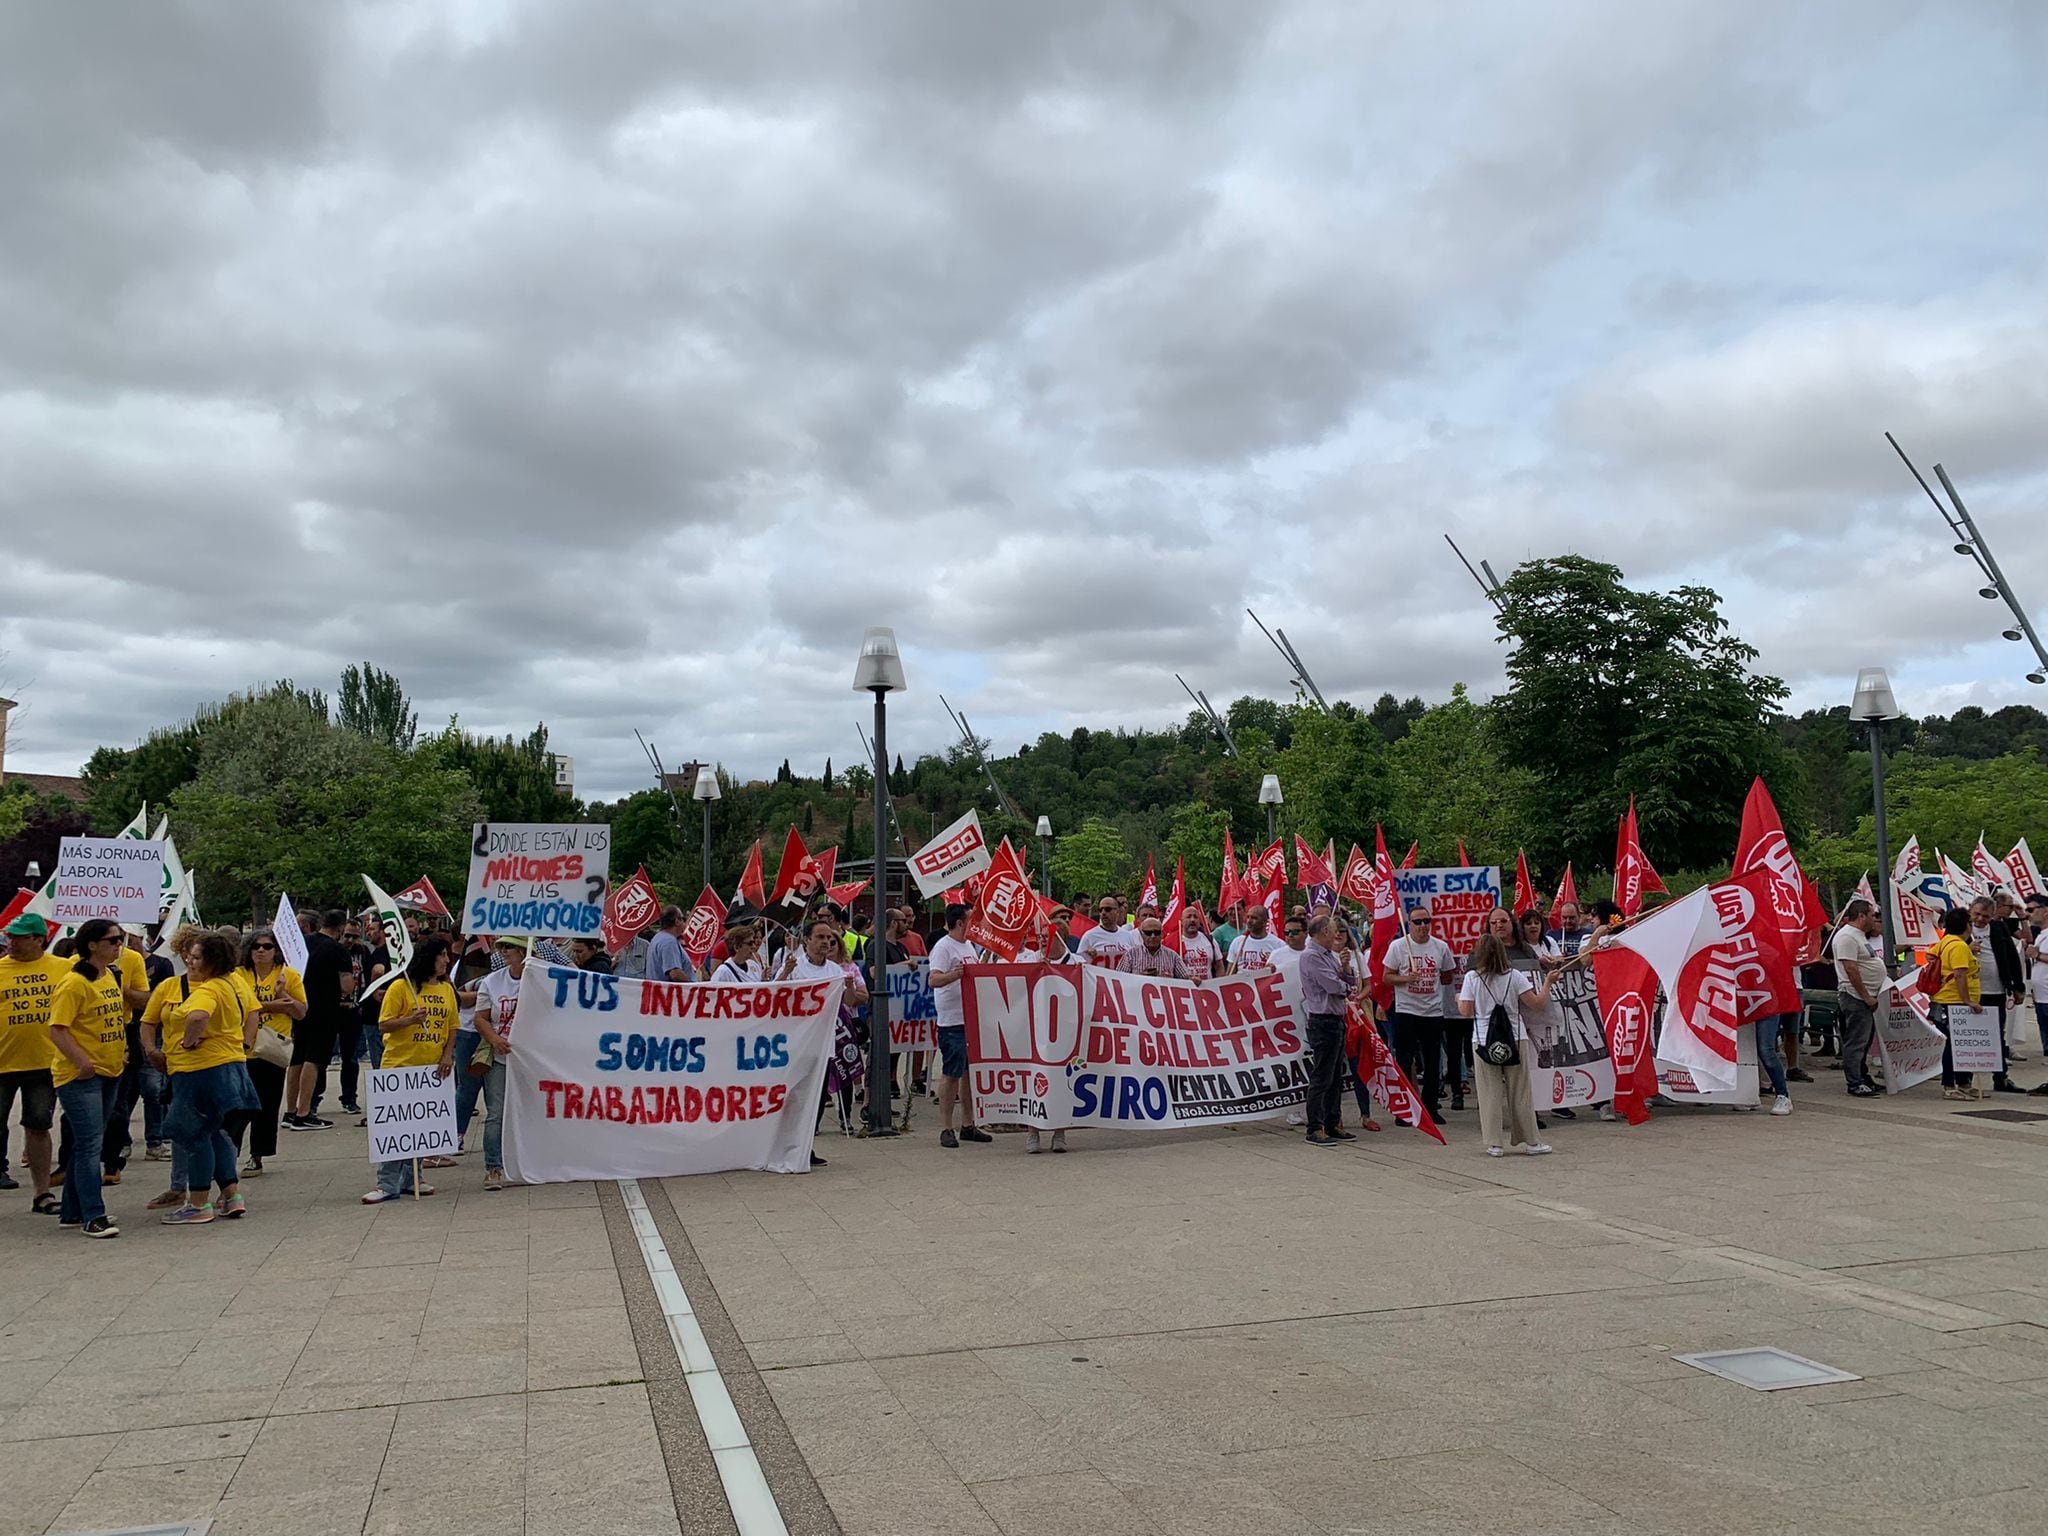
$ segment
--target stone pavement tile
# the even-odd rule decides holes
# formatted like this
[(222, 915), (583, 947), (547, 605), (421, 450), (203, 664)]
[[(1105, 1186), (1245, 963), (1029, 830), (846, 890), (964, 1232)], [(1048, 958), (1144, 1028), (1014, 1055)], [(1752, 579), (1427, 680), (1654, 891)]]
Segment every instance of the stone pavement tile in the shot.
[(846, 1536), (1001, 1536), (1001, 1528), (992, 1521), (971, 1490), (942, 1470), (911, 1471), (891, 1469), (848, 1473), (818, 1479), (819, 1486)]
[(326, 1485), (273, 1495), (243, 1496), (231, 1490), (213, 1512), (214, 1523), (208, 1536), (360, 1536), (373, 1498), (374, 1486), (368, 1482), (341, 1487)]
[(1113, 1481), (1129, 1505), (1135, 1507), (1158, 1530), (1180, 1536), (1321, 1536), (1325, 1525), (1289, 1506), (1275, 1491), (1255, 1480), (1212, 1471), (1206, 1475), (1175, 1478), (1165, 1474), (1155, 1481), (1131, 1483)]
[[(852, 1395), (870, 1399), (891, 1397), (888, 1382), (873, 1364), (862, 1361), (811, 1364), (763, 1371), (763, 1380), (779, 1407), (787, 1412), (791, 1407), (818, 1400)], [(908, 1367), (906, 1362), (891, 1362), (891, 1375), (902, 1374)]]
[(941, 1464), (941, 1453), (911, 1415), (887, 1393), (874, 1396), (807, 1397), (776, 1405), (812, 1476), (819, 1478), (859, 1471), (889, 1468), (928, 1470)]
[(133, 1431), (122, 1435), (101, 1463), (103, 1468), (146, 1467), (208, 1459), (244, 1457), (252, 1445), (261, 1426), (261, 1420), (252, 1419), (182, 1425)]
[(164, 1283), (139, 1298), (131, 1299), (109, 1317), (103, 1334), (123, 1336), (149, 1335), (203, 1327), (222, 1315), (235, 1292), (219, 1284)]
[(1085, 1531), (1094, 1536), (1156, 1536), (1163, 1531), (1118, 1489), (1094, 1472), (1071, 1472), (1063, 1474), (978, 1483), (971, 1490), (982, 1508), (1006, 1536), (1037, 1536), (1047, 1532)]
[(279, 1390), (285, 1385), (315, 1329), (311, 1323), (279, 1324), (244, 1330), (225, 1317), (204, 1335), (195, 1349), (177, 1370), (180, 1391)]
[(408, 1404), (400, 1407), (377, 1478), (379, 1502), (390, 1493), (443, 1491), (458, 1493), (467, 1488), (498, 1492), (508, 1505), (522, 1502), (527, 1413), (523, 1393), (442, 1402)]
[(525, 1276), (525, 1304), (528, 1315), (624, 1305), (624, 1296), (617, 1274), (610, 1271), (582, 1270), (533, 1274)]
[(1615, 1512), (1513, 1457), (1487, 1446), (1477, 1450), (1394, 1459), (1376, 1464), (1375, 1488), (1384, 1489), (1388, 1497), (1413, 1501), (1415, 1507), (1437, 1509), (1466, 1516), (1477, 1525), (1511, 1509), (1523, 1521), (1560, 1523), (1605, 1518)]
[(528, 1391), (591, 1386), (639, 1380), (643, 1373), (624, 1305), (548, 1313), (538, 1325), (530, 1324), (527, 1331)]
[(508, 1330), (471, 1328), (468, 1332), (431, 1340), (417, 1347), (403, 1392), (403, 1401), (408, 1403), (526, 1391), (529, 1365), (523, 1329), (515, 1322)]
[(412, 1265), (377, 1265), (361, 1268), (351, 1267), (339, 1272), (331, 1295), (338, 1298), (393, 1294), (422, 1296), (430, 1292), (439, 1272), (438, 1263), (430, 1262)]
[(96, 1471), (53, 1521), (53, 1530), (87, 1532), (192, 1519), (210, 1515), (239, 1465), (233, 1457), (174, 1463), (150, 1469), (145, 1476), (130, 1468)]
[(0, 1418), (34, 1399), (47, 1383), (67, 1366), (67, 1360), (60, 1358), (0, 1362)]
[(596, 1515), (606, 1536), (665, 1536), (678, 1530), (675, 1504), (644, 1385), (538, 1392), (527, 1396), (526, 1503), (528, 1536), (591, 1536)]
[(60, 1317), (12, 1323), (0, 1329), (0, 1366), (17, 1360), (69, 1359), (83, 1349), (104, 1330), (104, 1318), (81, 1319)]
[(1227, 1455), (1217, 1465), (1223, 1475), (1255, 1484), (1321, 1529), (1343, 1530), (1362, 1515), (1410, 1513), (1443, 1504), (1442, 1499), (1378, 1476), (1362, 1474), (1357, 1460), (1348, 1446), (1324, 1444), (1249, 1451)]
[(0, 1456), (0, 1536), (41, 1536), (95, 1473), (107, 1455), (119, 1444), (120, 1436), (104, 1436), (25, 1441), (7, 1446)]
[(856, 1361), (861, 1358), (860, 1353), (843, 1332), (830, 1332), (785, 1339), (761, 1340), (747, 1345), (748, 1353), (757, 1369), (764, 1372), (780, 1368)]
[[(234, 1501), (291, 1499), (314, 1505), (359, 1490), (366, 1510), (390, 1441), (397, 1410), (393, 1406), (366, 1409), (281, 1415), (264, 1420), (228, 1492)], [(308, 1489), (318, 1490), (317, 1498), (306, 1498)]]

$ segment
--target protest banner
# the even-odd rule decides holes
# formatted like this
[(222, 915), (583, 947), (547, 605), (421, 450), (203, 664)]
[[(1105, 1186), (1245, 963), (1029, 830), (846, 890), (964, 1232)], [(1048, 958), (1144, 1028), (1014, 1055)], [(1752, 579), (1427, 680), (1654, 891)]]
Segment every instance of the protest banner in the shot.
[(1555, 971), (1544, 1021), (1552, 1026), (1544, 1039), (1536, 1040), (1529, 1073), (1533, 1103), (1538, 1110), (1571, 1107), (1610, 1101), (1614, 1097), (1615, 1073), (1604, 1032), (1595, 978), (1589, 965)]
[(1199, 982), (1140, 976), (1101, 968), (1032, 964), (968, 966), (961, 981), (975, 1119), (1055, 1129), (1087, 1124), (1152, 1130), (1273, 1118), (1305, 1100), (1304, 1034), (1290, 982), (1279, 970)]
[(929, 899), (989, 867), (993, 856), (982, 831), (976, 810), (971, 809), (909, 857), (910, 874), (924, 897)]
[(474, 828), (463, 922), (466, 931), (518, 936), (593, 937), (599, 935), (608, 885), (608, 860), (611, 830), (606, 824), (551, 824), (477, 823)]
[(273, 933), (281, 961), (303, 975), (308, 964), (308, 947), (306, 937), (300, 926), (296, 912), (287, 893), (281, 893), (273, 924)]
[(1501, 873), (1498, 866), (1462, 866), (1456, 867), (1404, 868), (1393, 873), (1399, 912), (1404, 921), (1407, 911), (1417, 905), (1425, 907), (1433, 916), (1432, 936), (1445, 942), (1456, 957), (1464, 959), (1484, 932), (1488, 914), (1502, 903)]
[[(1655, 1060), (1657, 1090), (1677, 1102), (1752, 1107), (1759, 1105), (1761, 1077), (1755, 1042), (1755, 1026), (1746, 1025), (1737, 1030), (1732, 1086), (1723, 1087), (1695, 1074), (1688, 1068), (1658, 1056)], [(1660, 1028), (1659, 1051), (1662, 1047), (1661, 1029), (1669, 1008), (1660, 1012), (1658, 1021)], [(1763, 1027), (1776, 1027), (1776, 1020), (1769, 1020)]]
[(844, 980), (736, 985), (652, 982), (529, 962), (519, 991), (518, 1048), (509, 1059), (505, 1148), (507, 1173), (527, 1183), (670, 1176), (743, 1169), (796, 1173), (808, 1171), (818, 1107), (838, 1015)]
[(120, 923), (149, 924), (157, 921), (162, 910), (163, 848), (160, 843), (123, 837), (105, 838), (66, 837), (61, 839), (48, 918), (55, 924), (76, 924), (95, 919), (110, 919)]
[(1921, 1009), (1895, 985), (1889, 988), (1875, 1012), (1875, 1039), (1885, 1071), (1886, 1092), (1897, 1094), (1941, 1074), (1947, 1038), (1923, 1016)]
[(453, 1155), (458, 1149), (453, 1076), (442, 1077), (435, 1066), (369, 1069), (365, 1074), (369, 1159), (373, 1164), (436, 1155)]
[(921, 958), (887, 965), (888, 1017), (892, 1055), (937, 1049), (935, 995), (930, 979), (929, 959)]
[(1948, 1036), (1953, 1070), (1958, 1073), (2001, 1073), (2006, 1071), (2000, 1036), (2000, 1015), (1992, 1008), (1951, 1003), (1947, 1008)]

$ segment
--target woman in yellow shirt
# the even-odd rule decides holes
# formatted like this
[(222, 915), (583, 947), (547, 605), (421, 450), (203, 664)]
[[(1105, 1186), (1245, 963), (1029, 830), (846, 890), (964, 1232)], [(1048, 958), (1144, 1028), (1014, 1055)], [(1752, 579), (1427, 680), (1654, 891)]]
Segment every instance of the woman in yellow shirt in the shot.
[[(241, 942), (240, 965), (234, 979), (245, 1009), (258, 1029), (267, 1029), (289, 1041), (294, 1023), (305, 1016), (306, 1000), (303, 982), (297, 970), (284, 964), (274, 934), (266, 928), (251, 931)], [(256, 1115), (231, 1127), (231, 1137), (239, 1154), (247, 1130), (249, 1159), (245, 1172), (250, 1177), (264, 1174), (264, 1158), (275, 1155), (288, 1067), (263, 1060), (253, 1048), (246, 1064), (261, 1104)], [(252, 1030), (249, 1036), (252, 1046), (258, 1038)]]
[[(380, 1009), (379, 1024), (383, 1043), (382, 1068), (434, 1066), (442, 1080), (451, 1075), (455, 1032), (459, 1022), (459, 1000), (448, 978), (450, 963), (447, 939), (438, 935), (419, 941), (403, 974), (386, 985)], [(415, 1192), (414, 1160), (407, 1158), (379, 1163), (377, 1188), (362, 1196), (362, 1203), (375, 1205)], [(435, 1193), (432, 1185), (419, 1183), (416, 1193), (423, 1196)]]
[[(236, 1150), (226, 1125), (258, 1109), (260, 1102), (245, 1061), (248, 1038), (255, 1028), (234, 978), (236, 951), (221, 933), (202, 931), (187, 937), (180, 953), (187, 966), (182, 994), (162, 1011), (162, 1053), (173, 1099), (164, 1124), (181, 1156), (174, 1164), (174, 1181), (181, 1160), (186, 1181), (183, 1201), (161, 1219), (169, 1225), (204, 1224), (219, 1215), (239, 1219), (247, 1209), (238, 1190)], [(222, 1194), (218, 1212), (209, 1197), (216, 1185)]]
[(50, 1020), (52, 1078), (72, 1149), (60, 1200), (60, 1226), (80, 1228), (86, 1237), (117, 1238), (120, 1229), (106, 1214), (102, 1189), (102, 1153), (109, 1109), (115, 1101), (126, 1059), (126, 1028), (128, 1013), (118, 960), (126, 943), (119, 923), (93, 918), (81, 926), (76, 943), (77, 962), (53, 992)]
[[(1941, 984), (1931, 1003), (1930, 1014), (1935, 1025), (1948, 1035), (1950, 1006), (1979, 1006), (1981, 999), (1981, 965), (1969, 941), (1971, 926), (1969, 911), (1959, 908), (1943, 912), (1935, 952), (1940, 964)], [(1974, 1087), (1972, 1074), (1954, 1072), (1952, 1052), (1945, 1046), (1942, 1079), (1944, 1098), (1971, 1101), (1982, 1098), (1982, 1090)]]

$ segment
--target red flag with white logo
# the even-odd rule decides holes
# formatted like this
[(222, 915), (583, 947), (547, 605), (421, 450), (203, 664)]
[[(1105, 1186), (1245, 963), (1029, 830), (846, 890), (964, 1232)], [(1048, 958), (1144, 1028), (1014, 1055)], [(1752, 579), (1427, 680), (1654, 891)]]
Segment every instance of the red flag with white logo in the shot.
[(1009, 962), (1023, 949), (1040, 914), (1037, 901), (1006, 838), (994, 853), (990, 867), (985, 871), (967, 922), (966, 940), (980, 946)]
[(1403, 859), (1400, 866), (1401, 871), (1415, 868), (1419, 849), (1419, 840), (1411, 842), (1410, 848)]
[(1373, 887), (1370, 906), (1372, 921), (1370, 940), (1369, 965), (1374, 1000), (1383, 1011), (1391, 1009), (1393, 998), (1392, 986), (1384, 980), (1385, 952), (1401, 930), (1396, 874), (1385, 842), (1383, 830), (1376, 824), (1376, 844)]
[(399, 906), (445, 918), (451, 915), (443, 900), (428, 877), (422, 876), (411, 885), (393, 894), (391, 900)]
[(1218, 896), (1218, 911), (1226, 915), (1242, 903), (1243, 897), (1235, 862), (1231, 831), (1226, 827), (1223, 843), (1222, 866)]
[(601, 934), (606, 952), (617, 955), (655, 921), (660, 909), (659, 899), (643, 866), (628, 880), (613, 887), (606, 897), (601, 918)]
[(1158, 908), (1159, 896), (1153, 855), (1148, 852), (1146, 873), (1138, 901), (1141, 906), (1148, 905)]
[(706, 885), (686, 918), (679, 942), (700, 973), (709, 957), (722, 938), (727, 910), (726, 906), (712, 887)]
[(1513, 915), (1519, 920), (1523, 914), (1537, 907), (1538, 899), (1534, 889), (1524, 852), (1518, 849), (1515, 887), (1513, 901)]
[(1619, 826), (1614, 867), (1615, 900), (1625, 917), (1633, 919), (1641, 913), (1644, 895), (1651, 892), (1665, 893), (1667, 889), (1641, 849), (1634, 798), (1631, 794), (1628, 809)]
[(1739, 878), (1755, 873), (1762, 876), (1778, 937), (1776, 945), (1790, 957), (1805, 958), (1816, 945), (1818, 936), (1827, 923), (1827, 913), (1817, 887), (1804, 873), (1791, 850), (1774, 803), (1761, 777), (1755, 779), (1747, 796), (1732, 874)]
[(1262, 900), (1269, 919), (1269, 931), (1276, 934), (1281, 930), (1284, 914), (1285, 873), (1283, 867), (1275, 867), (1269, 876)]
[(746, 902), (758, 910), (764, 910), (768, 904), (764, 889), (761, 843), (758, 837), (752, 844), (741, 879), (736, 889), (736, 899)]
[(808, 851), (797, 829), (792, 825), (787, 834), (770, 903), (800, 907), (806, 905), (823, 887), (819, 858)]
[(826, 889), (827, 898), (835, 905), (843, 909), (850, 909), (852, 902), (862, 894), (872, 881), (863, 879), (859, 881), (828, 885)]
[(1184, 953), (1183, 919), (1186, 908), (1184, 859), (1177, 857), (1175, 875), (1168, 901), (1162, 917), (1162, 946), (1176, 953)]
[(1339, 899), (1351, 902), (1370, 912), (1372, 904), (1375, 881), (1372, 865), (1360, 847), (1354, 842), (1337, 885)]
[(1327, 861), (1307, 844), (1297, 833), (1294, 840), (1297, 872), (1296, 887), (1305, 889), (1318, 885), (1335, 887), (1336, 882), (1335, 875)]
[(2043, 893), (2044, 889), (2041, 873), (2026, 839), (2021, 837), (2004, 861), (2008, 876), (2007, 882), (2020, 899)]
[(1273, 876), (1277, 873), (1284, 883), (1285, 876), (1285, 853), (1283, 839), (1276, 838), (1269, 846), (1256, 855), (1248, 858), (1246, 865), (1246, 881), (1255, 890), (1264, 891), (1268, 886)]
[(1643, 956), (1629, 949), (1606, 943), (1594, 951), (1592, 961), (1603, 1026), (1615, 1072), (1614, 1108), (1634, 1127), (1649, 1120), (1648, 1099), (1657, 1092), (1654, 1050), (1653, 1011), (1658, 982), (1656, 972)]
[(1428, 1114), (1383, 1038), (1355, 1001), (1347, 1006), (1347, 1041), (1356, 1040), (1356, 1072), (1371, 1096), (1381, 1100), (1397, 1123), (1410, 1126), (1445, 1144), (1442, 1132)]
[(1569, 902), (1576, 906), (1581, 903), (1576, 887), (1572, 865), (1569, 861), (1556, 893), (1552, 907), (1553, 914), (1562, 903)]

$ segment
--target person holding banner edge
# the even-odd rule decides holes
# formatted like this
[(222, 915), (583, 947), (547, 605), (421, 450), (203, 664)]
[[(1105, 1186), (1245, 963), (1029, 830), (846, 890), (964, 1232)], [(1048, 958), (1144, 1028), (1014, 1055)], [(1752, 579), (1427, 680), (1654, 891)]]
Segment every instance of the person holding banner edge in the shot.
[[(420, 940), (402, 975), (387, 985), (378, 1020), (383, 1042), (383, 1067), (435, 1067), (443, 1080), (452, 1073), (454, 1037), (459, 1017), (459, 1003), (448, 977), (449, 957), (446, 938), (435, 936)], [(377, 1187), (362, 1197), (362, 1204), (379, 1204), (409, 1194), (432, 1196), (435, 1187), (418, 1180), (415, 1159), (390, 1159), (378, 1165)]]

